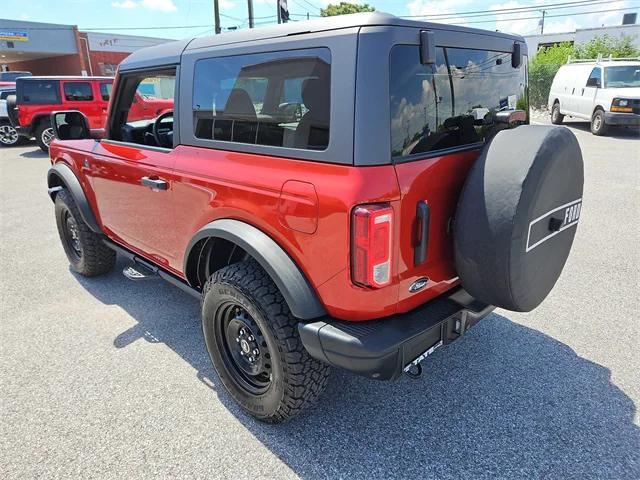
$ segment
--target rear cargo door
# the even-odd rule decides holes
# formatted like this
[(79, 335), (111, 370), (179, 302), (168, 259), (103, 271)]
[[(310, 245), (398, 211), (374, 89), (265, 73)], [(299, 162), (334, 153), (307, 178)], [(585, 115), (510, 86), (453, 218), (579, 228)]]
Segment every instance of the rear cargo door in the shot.
[(417, 305), (456, 285), (457, 276), (453, 260), (452, 224), (458, 198), (468, 173), (486, 140), (504, 125), (498, 124), (496, 114), (501, 111), (520, 109), (528, 112), (526, 93), (526, 56), (518, 67), (512, 67), (513, 40), (493, 37), (487, 41), (487, 49), (478, 49), (482, 42), (474, 41), (473, 49), (460, 44), (465, 35), (459, 34), (450, 43), (445, 35), (438, 44), (434, 64), (422, 65), (419, 45), (395, 45), (390, 52), (389, 96), (390, 100), (391, 155), (401, 192), (400, 258), (398, 268), (400, 279), (400, 301), (413, 297)]

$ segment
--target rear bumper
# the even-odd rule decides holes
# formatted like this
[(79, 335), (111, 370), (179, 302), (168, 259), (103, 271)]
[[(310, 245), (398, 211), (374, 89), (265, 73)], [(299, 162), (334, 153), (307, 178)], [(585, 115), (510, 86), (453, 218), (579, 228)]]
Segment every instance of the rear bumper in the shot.
[(607, 125), (622, 126), (640, 126), (640, 115), (632, 113), (625, 113), (605, 112), (605, 122)]
[(398, 378), (412, 362), (429, 351), (456, 340), (480, 320), (489, 314), (496, 307), (476, 301), (462, 289), (457, 289), (453, 293), (442, 296), (408, 313), (366, 322), (347, 322), (329, 318), (299, 324), (299, 333), (305, 347), (311, 356), (328, 364), (372, 378), (386, 380)]

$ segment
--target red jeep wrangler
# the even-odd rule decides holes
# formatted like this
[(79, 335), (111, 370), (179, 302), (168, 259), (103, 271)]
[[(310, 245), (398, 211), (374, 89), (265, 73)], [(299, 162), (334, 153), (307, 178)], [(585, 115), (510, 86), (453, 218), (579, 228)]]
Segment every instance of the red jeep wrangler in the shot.
[[(522, 38), (501, 33), (403, 20), (381, 13), (342, 16), (164, 44), (135, 52), (119, 66), (104, 139), (92, 139), (88, 121), (78, 112), (56, 112), (52, 120), (58, 139), (51, 144), (48, 184), (62, 244), (74, 270), (89, 277), (113, 270), (118, 252), (132, 261), (123, 274), (132, 279), (158, 276), (201, 299), (204, 339), (214, 366), (229, 393), (249, 414), (274, 423), (291, 417), (316, 400), (326, 383), (330, 365), (378, 380), (420, 374), (420, 362), (440, 346), (453, 342), (496, 307), (529, 312), (545, 298), (561, 273), (572, 244), (580, 212), (583, 178), (581, 153), (574, 135), (564, 127), (527, 125), (526, 47)], [(136, 91), (147, 82), (175, 91), (175, 110), (146, 121), (134, 121), (130, 114)]]
[[(50, 123), (50, 115), (53, 111), (64, 110), (77, 110), (84, 114), (91, 129), (97, 130), (104, 129), (113, 81), (112, 77), (21, 77), (16, 80), (17, 98), (12, 102), (8, 100), (9, 115), (21, 136), (29, 138), (35, 137), (40, 148), (46, 152), (53, 135), (53, 130)], [(131, 117), (140, 120), (154, 118), (160, 114), (173, 109), (173, 100), (138, 94), (135, 98), (131, 110)]]

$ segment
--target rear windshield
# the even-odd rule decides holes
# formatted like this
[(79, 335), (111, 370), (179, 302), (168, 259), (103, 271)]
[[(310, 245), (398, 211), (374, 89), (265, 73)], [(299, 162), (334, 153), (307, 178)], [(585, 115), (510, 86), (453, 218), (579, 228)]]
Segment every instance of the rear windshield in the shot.
[(55, 104), (60, 103), (60, 93), (59, 82), (55, 80), (28, 80), (30, 81), (18, 82), (18, 103), (29, 104)]
[(528, 112), (526, 92), (526, 58), (519, 68), (512, 68), (511, 53), (457, 48), (437, 48), (435, 65), (424, 65), (420, 63), (419, 46), (399, 45), (392, 49), (390, 59), (391, 155), (395, 158), (463, 147), (484, 142), (494, 129), (493, 115), (499, 111), (520, 109)]

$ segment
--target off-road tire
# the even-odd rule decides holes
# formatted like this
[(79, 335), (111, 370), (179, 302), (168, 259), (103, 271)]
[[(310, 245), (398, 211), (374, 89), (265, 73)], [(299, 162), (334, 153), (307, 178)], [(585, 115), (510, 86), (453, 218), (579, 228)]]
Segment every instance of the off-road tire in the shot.
[(560, 113), (560, 107), (559, 102), (555, 102), (552, 108), (551, 115), (551, 123), (555, 125), (560, 125), (562, 124), (564, 119), (564, 115)]
[(608, 126), (605, 122), (605, 115), (603, 109), (597, 108), (592, 116), (590, 129), (592, 134), (598, 136), (603, 136), (607, 134), (608, 130)]
[[(286, 302), (273, 281), (257, 262), (249, 260), (230, 265), (215, 272), (206, 283), (202, 295), (202, 313), (203, 331), (208, 352), (221, 381), (231, 396), (247, 412), (260, 420), (270, 423), (279, 423), (295, 416), (315, 403), (327, 384), (330, 367), (312, 358), (305, 349), (298, 334), (297, 319), (293, 317)], [(221, 340), (216, 335), (216, 328), (220, 328), (220, 311), (231, 302), (237, 305), (251, 316), (261, 331), (264, 347), (270, 355), (272, 372), (267, 390), (261, 394), (252, 394), (241, 386), (221, 354)]]
[(41, 150), (48, 154), (50, 148), (43, 138), (43, 135), (52, 128), (49, 119), (42, 119), (36, 128), (35, 133), (35, 138), (37, 143)]
[[(67, 190), (63, 189), (57, 193), (55, 200), (55, 217), (60, 239), (72, 269), (83, 276), (90, 277), (107, 273), (114, 268), (116, 261), (116, 252), (105, 245), (100, 235), (92, 231), (84, 221), (74, 200)], [(79, 254), (75, 251), (69, 241), (66, 222), (69, 214), (75, 222), (78, 241), (81, 253)]]

